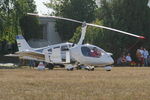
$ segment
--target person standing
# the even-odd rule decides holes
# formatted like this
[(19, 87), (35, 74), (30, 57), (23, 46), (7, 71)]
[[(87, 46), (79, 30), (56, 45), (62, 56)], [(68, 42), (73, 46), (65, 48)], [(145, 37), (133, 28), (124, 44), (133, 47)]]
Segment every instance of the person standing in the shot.
[(146, 49), (145, 47), (143, 51), (144, 62), (144, 66), (148, 66), (148, 58), (149, 54), (147, 50)]
[(149, 54), (147, 58), (148, 66), (150, 66), (150, 56)]
[(140, 66), (140, 58), (141, 56), (140, 49), (137, 49), (136, 53), (137, 61), (136, 60), (137, 66)]
[(126, 56), (124, 55), (122, 55), (121, 60), (121, 62), (122, 66), (126, 66), (127, 62), (126, 60)]
[(130, 53), (128, 53), (126, 57), (127, 65), (129, 65), (130, 67), (132, 60), (132, 59), (130, 55)]
[(143, 51), (144, 53), (143, 48), (142, 46), (140, 49), (137, 49), (136, 54), (137, 58), (137, 62), (138, 66), (142, 66), (144, 63)]

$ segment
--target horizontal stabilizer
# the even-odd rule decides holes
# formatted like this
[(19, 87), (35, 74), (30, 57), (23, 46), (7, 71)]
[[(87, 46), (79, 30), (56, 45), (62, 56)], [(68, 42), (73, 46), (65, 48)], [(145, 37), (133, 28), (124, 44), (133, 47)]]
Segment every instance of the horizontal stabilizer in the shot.
[(45, 58), (44, 54), (33, 51), (23, 51), (21, 52), (16, 52), (16, 54), (22, 57), (26, 56), (27, 58), (27, 56), (30, 57), (37, 59), (45, 60)]

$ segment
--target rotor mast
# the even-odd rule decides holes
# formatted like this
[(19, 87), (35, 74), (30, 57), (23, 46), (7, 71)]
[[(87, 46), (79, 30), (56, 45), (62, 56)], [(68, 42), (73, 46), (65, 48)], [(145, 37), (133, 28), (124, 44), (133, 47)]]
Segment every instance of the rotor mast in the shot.
[(85, 38), (85, 37), (87, 26), (86, 22), (83, 22), (82, 25), (81, 36), (79, 42), (76, 44), (81, 45), (82, 44)]

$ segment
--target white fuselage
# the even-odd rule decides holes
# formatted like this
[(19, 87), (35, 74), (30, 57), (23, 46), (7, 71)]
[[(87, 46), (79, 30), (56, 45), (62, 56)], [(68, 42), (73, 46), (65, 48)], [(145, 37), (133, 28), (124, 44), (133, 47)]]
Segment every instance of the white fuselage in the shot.
[[(34, 50), (37, 52), (40, 52), (44, 54), (45, 56), (45, 57), (47, 56), (48, 58), (45, 58), (45, 61), (49, 63), (56, 63), (54, 62), (53, 62), (53, 58), (51, 57), (55, 57), (51, 55), (59, 53), (57, 52), (52, 52), (53, 49), (56, 48), (60, 49), (60, 58), (62, 62), (58, 62), (60, 63), (64, 63), (66, 59), (66, 52), (69, 51), (70, 53), (70, 59), (71, 61), (75, 61), (81, 64), (95, 66), (103, 66), (110, 65), (114, 63), (114, 61), (111, 56), (111, 55), (106, 52), (102, 49), (93, 45), (86, 44), (84, 45), (76, 45), (73, 47), (72, 48), (72, 43), (63, 43), (55, 45), (54, 45), (38, 49)], [(91, 48), (95, 47), (99, 50), (100, 50), (101, 54), (102, 55), (98, 57), (86, 56), (82, 53), (86, 51), (82, 51), (83, 46), (84, 47)], [(46, 49), (47, 53), (44, 52)]]

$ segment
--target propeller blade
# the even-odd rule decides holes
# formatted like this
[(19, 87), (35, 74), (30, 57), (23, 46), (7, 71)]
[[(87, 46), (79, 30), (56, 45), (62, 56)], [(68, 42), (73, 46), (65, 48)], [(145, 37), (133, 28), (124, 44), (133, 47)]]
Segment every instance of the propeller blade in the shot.
[[(145, 37), (137, 35), (127, 32), (116, 29), (104, 26), (94, 24), (86, 23), (87, 25), (96, 27), (105, 29), (117, 32), (121, 33), (135, 37), (142, 39), (145, 39)], [(54, 16), (40, 15), (32, 13), (28, 13), (26, 14), (36, 16), (43, 17), (52, 18), (64, 20), (70, 21), (78, 23), (83, 24), (84, 22), (76, 20), (73, 19), (60, 17)]]
[(93, 24), (87, 23), (87, 25), (101, 28), (113, 31), (125, 34), (136, 37), (141, 39), (145, 39), (145, 37), (137, 35), (127, 32), (116, 29), (104, 26)]
[(53, 18), (58, 19), (70, 21), (82, 24), (84, 22), (76, 20), (68, 18), (59, 17), (57, 16), (53, 16), (41, 15), (36, 14), (32, 13), (26, 13), (29, 15), (41, 17)]

